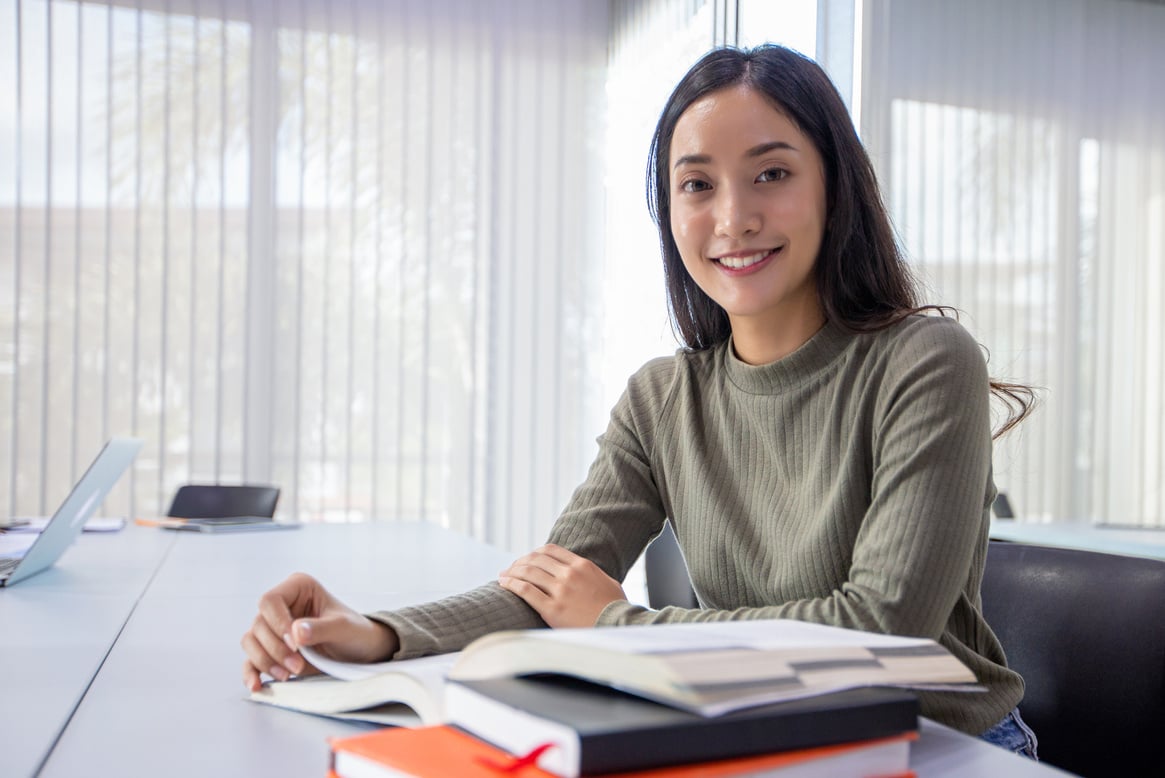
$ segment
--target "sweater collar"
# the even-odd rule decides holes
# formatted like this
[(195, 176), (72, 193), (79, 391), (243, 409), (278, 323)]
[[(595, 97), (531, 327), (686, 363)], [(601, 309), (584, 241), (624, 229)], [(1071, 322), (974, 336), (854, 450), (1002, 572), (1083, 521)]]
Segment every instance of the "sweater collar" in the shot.
[(827, 322), (817, 333), (792, 353), (772, 363), (756, 366), (745, 363), (736, 356), (731, 336), (721, 348), (721, 356), (730, 381), (743, 391), (755, 394), (776, 394), (793, 389), (811, 379), (826, 368), (842, 353), (853, 337), (832, 322)]

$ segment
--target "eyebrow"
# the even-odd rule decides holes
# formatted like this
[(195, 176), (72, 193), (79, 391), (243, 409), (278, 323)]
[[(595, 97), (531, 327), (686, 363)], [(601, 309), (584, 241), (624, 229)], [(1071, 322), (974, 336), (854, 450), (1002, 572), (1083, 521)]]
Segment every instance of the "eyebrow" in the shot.
[[(772, 141), (755, 146), (746, 152), (746, 156), (752, 158), (761, 156), (775, 150), (781, 150), (798, 151), (796, 147), (784, 141)], [(680, 157), (672, 168), (675, 169), (685, 164), (707, 164), (711, 162), (711, 156), (704, 154), (693, 154)]]

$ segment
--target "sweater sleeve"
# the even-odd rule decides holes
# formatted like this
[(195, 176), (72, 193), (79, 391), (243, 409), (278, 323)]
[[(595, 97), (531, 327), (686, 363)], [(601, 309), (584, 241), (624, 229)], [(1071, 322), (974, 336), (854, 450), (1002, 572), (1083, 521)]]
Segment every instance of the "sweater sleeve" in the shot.
[[(646, 452), (657, 410), (674, 374), (674, 360), (667, 359), (651, 362), (634, 376), (612, 412), (607, 430), (598, 439), (599, 451), (584, 482), (578, 487), (550, 532), (549, 540), (593, 561), (610, 576), (621, 581), (651, 538), (660, 533), (665, 513)], [(547, 627), (544, 621), (521, 599), (492, 582), (471, 591), (422, 605), (367, 615), (393, 628), (401, 642), (393, 660), (460, 650), (478, 637), (499, 630)]]
[(656, 422), (675, 378), (675, 359), (661, 359), (649, 363), (634, 376), (613, 410), (607, 430), (599, 439), (599, 451), (584, 482), (575, 492), (551, 531), (550, 541), (589, 559), (615, 580), (622, 581), (649, 541), (661, 531), (665, 517), (665, 504), (649, 458)]
[(859, 521), (848, 579), (828, 596), (730, 610), (666, 608), (654, 611), (622, 601), (607, 606), (597, 623), (607, 625), (765, 618), (789, 618), (872, 631), (940, 638), (967, 583), (974, 555), (985, 539), (991, 456), (989, 388), (985, 362), (976, 342), (954, 321), (930, 319), (930, 324), (904, 330), (886, 356), (888, 362), (879, 382), (868, 389), (876, 393), (872, 447), (872, 479), (869, 504)]

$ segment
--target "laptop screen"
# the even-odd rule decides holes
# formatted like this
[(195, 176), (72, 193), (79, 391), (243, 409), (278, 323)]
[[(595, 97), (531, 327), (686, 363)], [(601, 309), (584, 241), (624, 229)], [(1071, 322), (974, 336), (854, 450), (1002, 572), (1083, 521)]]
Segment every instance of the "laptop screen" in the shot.
[(74, 486), (64, 501), (6, 579), (0, 583), (9, 585), (46, 569), (54, 563), (82, 530), (84, 525), (135, 458), (142, 445), (141, 439), (115, 437), (106, 443), (93, 462)]

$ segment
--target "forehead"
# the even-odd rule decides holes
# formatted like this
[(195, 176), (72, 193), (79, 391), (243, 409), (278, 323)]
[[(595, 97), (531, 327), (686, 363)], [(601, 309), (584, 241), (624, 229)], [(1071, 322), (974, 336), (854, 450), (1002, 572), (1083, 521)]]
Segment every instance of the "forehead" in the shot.
[(758, 145), (775, 141), (785, 141), (799, 150), (811, 151), (812, 145), (791, 120), (761, 93), (746, 85), (738, 85), (710, 93), (693, 102), (681, 115), (674, 129), (669, 156), (673, 162), (681, 155), (698, 154), (714, 157), (735, 157)]

